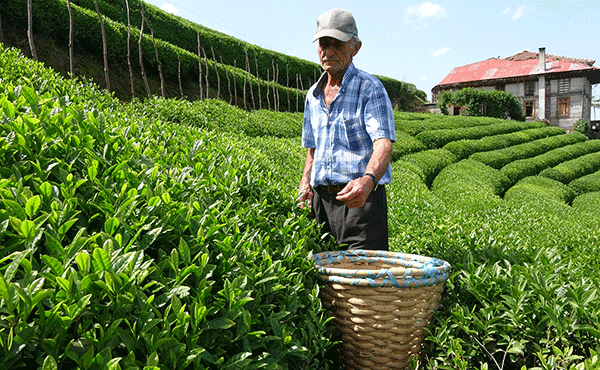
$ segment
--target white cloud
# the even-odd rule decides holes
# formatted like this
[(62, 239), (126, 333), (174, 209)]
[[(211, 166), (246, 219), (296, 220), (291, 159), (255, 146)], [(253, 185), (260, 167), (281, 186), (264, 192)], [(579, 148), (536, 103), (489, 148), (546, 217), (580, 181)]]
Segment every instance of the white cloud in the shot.
[(172, 4), (171, 4), (168, 3), (161, 6), (160, 9), (172, 14), (177, 15), (178, 11), (178, 9)]
[(512, 16), (512, 20), (516, 20), (522, 18), (524, 15), (525, 11), (525, 7), (524, 6), (520, 6), (522, 7), (517, 8), (513, 14)]
[(420, 19), (431, 18), (437, 20), (445, 18), (448, 16), (446, 9), (438, 4), (434, 4), (428, 1), (418, 5), (414, 5), (406, 8), (404, 15), (405, 19), (416, 18)]
[(452, 49), (449, 47), (445, 47), (437, 50), (431, 51), (431, 53), (430, 53), (432, 57), (438, 57), (451, 51)]
[(508, 14), (506, 13), (510, 12), (511, 8), (509, 7), (507, 8), (503, 11), (503, 14)]

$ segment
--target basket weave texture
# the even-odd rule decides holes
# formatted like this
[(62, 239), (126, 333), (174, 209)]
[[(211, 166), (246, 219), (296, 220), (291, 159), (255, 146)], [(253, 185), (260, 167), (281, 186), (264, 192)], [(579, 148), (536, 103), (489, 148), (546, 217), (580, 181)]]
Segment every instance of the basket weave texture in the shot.
[(410, 359), (419, 353), (421, 345), (426, 333), (424, 328), (428, 326), (434, 311), (438, 306), (450, 269), (449, 263), (439, 259), (409, 254), (381, 251), (360, 250), (324, 252), (313, 255), (323, 286), (321, 298), (324, 306), (333, 312), (335, 327), (342, 340), (342, 356), (347, 369), (363, 370), (368, 369), (376, 370), (403, 369), (408, 367)]

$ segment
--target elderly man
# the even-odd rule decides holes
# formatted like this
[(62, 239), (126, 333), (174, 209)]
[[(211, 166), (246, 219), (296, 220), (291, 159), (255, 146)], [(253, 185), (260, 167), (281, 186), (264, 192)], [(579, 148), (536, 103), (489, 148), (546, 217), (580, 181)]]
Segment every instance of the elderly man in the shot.
[(303, 207), (307, 202), (311, 206), (318, 223), (324, 224), (323, 232), (330, 232), (339, 244), (351, 249), (389, 250), (388, 237), (387, 203), (385, 187), (391, 180), (391, 169), (392, 143), (395, 139), (395, 128), (391, 103), (384, 87), (378, 79), (354, 66), (353, 59), (361, 47), (355, 20), (350, 12), (344, 9), (333, 9), (319, 16), (313, 42), (317, 41), (317, 49), (320, 62), (325, 72), (309, 90), (306, 99), (303, 126), (302, 144), (308, 151), (299, 188), (298, 200)]

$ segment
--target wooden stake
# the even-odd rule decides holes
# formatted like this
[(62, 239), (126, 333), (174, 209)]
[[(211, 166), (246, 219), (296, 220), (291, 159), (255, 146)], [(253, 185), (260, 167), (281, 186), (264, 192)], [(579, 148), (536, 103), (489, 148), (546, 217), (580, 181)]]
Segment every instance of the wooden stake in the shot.
[(206, 97), (208, 100), (209, 96), (209, 72), (208, 59), (205, 52), (204, 48), (202, 48), (202, 52), (204, 57), (205, 63), (206, 73), (205, 77), (206, 87)]
[(67, 0), (67, 8), (69, 16), (69, 57), (70, 73), (72, 79), (74, 76), (73, 49), (73, 22), (72, 11), (71, 7), (70, 0)]
[(104, 69), (106, 84), (106, 89), (107, 91), (111, 91), (110, 86), (109, 71), (108, 64), (108, 57), (106, 37), (104, 25), (104, 21), (103, 21), (97, 2), (98, 1), (94, 1), (95, 8), (99, 18), (100, 22), (102, 35), (103, 45), (104, 65)]
[(152, 27), (150, 25), (147, 19), (145, 19), (145, 21), (148, 26), (151, 32), (151, 36), (155, 51), (155, 56), (158, 68), (160, 81), (161, 92), (161, 96), (165, 99), (165, 89), (164, 78), (162, 70), (162, 65), (160, 61), (155, 39)]
[(229, 103), (231, 106), (233, 99), (232, 101), (232, 96), (231, 89), (230, 80), (229, 76), (228, 71), (225, 67), (224, 63), (223, 62), (222, 55), (220, 58), (222, 69), (224, 69), (226, 75), (227, 81), (228, 90), (229, 98)]
[(202, 74), (201, 55), (201, 48), (199, 32), (197, 32), (198, 53), (198, 57), (199, 75), (199, 99), (202, 100), (203, 98), (203, 94), (202, 89), (203, 91), (202, 82)]
[(33, 59), (36, 61), (38, 60), (35, 48), (35, 46), (33, 38), (33, 34), (32, 27), (33, 29), (32, 20), (32, 0), (27, 0), (28, 22), (28, 36), (29, 44)]
[[(256, 51), (254, 51), (254, 55), (256, 67), (256, 74), (257, 82), (258, 94), (259, 110), (262, 109), (262, 103), (260, 85), (259, 81), (260, 81), (258, 65)], [(252, 89), (252, 84), (250, 84), (250, 85)]]
[(140, 35), (138, 43), (139, 51), (139, 60), (143, 82), (144, 82), (148, 98), (151, 98), (151, 94), (147, 78), (145, 73), (145, 69), (143, 64), (142, 49), (142, 39), (144, 27), (145, 19), (143, 4), (144, 4), (143, 1), (140, 1), (140, 9), (142, 18), (140, 31)]
[(214, 50), (212, 46), (211, 45), (211, 50), (213, 59), (214, 69), (215, 67), (215, 72), (217, 79), (217, 99), (220, 99), (220, 77), (218, 72), (217, 63), (215, 56)]
[(237, 60), (234, 60), (234, 70), (233, 74), (234, 88), (234, 105), (237, 106), (237, 87), (236, 74), (237, 68), (236, 63), (237, 65)]
[(130, 47), (130, 35), (131, 37), (130, 28), (130, 12), (128, 0), (125, 0), (126, 4), (127, 22), (127, 61), (129, 72), (130, 80), (131, 96), (132, 100), (135, 96), (133, 76), (133, 70), (132, 68), (130, 54), (131, 54)]
[(179, 83), (180, 97), (184, 98), (183, 97), (183, 92), (181, 76), (181, 62), (179, 54), (177, 54), (178, 62), (178, 81)]

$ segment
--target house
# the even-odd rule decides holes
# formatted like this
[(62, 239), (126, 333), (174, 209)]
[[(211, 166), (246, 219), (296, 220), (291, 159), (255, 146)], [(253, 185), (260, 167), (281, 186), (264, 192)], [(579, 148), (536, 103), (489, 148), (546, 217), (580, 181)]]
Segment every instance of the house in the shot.
[[(506, 58), (492, 58), (479, 62), (455, 68), (437, 85), (432, 90), (432, 101), (436, 103), (440, 92), (444, 90), (457, 91), (467, 87), (479, 88), (487, 90), (500, 90), (510, 92), (518, 98), (522, 105), (524, 114), (528, 120), (546, 120), (555, 125), (571, 131), (575, 122), (580, 119), (590, 121), (591, 109), (592, 85), (600, 83), (600, 68), (593, 66), (594, 60), (571, 58), (546, 54), (545, 48), (540, 48), (538, 53), (524, 51)], [(449, 114), (458, 114), (460, 107), (450, 107)]]

